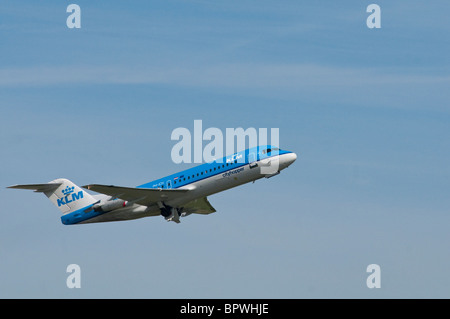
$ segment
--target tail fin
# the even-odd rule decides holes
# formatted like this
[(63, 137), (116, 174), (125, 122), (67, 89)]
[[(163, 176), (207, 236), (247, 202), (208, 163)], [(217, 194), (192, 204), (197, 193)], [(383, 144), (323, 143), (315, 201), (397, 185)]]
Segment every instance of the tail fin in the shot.
[(93, 197), (68, 179), (59, 178), (45, 184), (38, 184), (16, 185), (7, 188), (34, 190), (36, 192), (42, 192), (52, 201), (54, 205), (58, 207), (63, 214), (67, 214), (87, 207), (97, 202)]

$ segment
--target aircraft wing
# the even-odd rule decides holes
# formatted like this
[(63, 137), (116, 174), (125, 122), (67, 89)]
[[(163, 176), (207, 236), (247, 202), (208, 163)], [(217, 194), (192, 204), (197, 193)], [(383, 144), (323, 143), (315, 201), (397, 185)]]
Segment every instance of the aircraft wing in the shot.
[(184, 194), (190, 190), (184, 189), (165, 189), (143, 188), (137, 188), (123, 187), (110, 185), (90, 184), (82, 187), (96, 192), (112, 196), (124, 200), (141, 205), (148, 206), (157, 202), (162, 201), (167, 201), (178, 198), (180, 195)]
[(184, 209), (182, 210), (188, 214), (194, 213), (199, 214), (208, 214), (216, 212), (216, 210), (212, 206), (207, 199), (207, 197), (203, 197), (192, 201), (184, 205)]

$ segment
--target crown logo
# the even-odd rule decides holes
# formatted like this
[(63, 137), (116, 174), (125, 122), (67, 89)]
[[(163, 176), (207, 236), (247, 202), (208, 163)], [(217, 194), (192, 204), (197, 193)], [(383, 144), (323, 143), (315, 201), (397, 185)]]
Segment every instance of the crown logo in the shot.
[(72, 187), (67, 186), (66, 188), (62, 190), (63, 195), (66, 196), (73, 192), (74, 190), (74, 186)]

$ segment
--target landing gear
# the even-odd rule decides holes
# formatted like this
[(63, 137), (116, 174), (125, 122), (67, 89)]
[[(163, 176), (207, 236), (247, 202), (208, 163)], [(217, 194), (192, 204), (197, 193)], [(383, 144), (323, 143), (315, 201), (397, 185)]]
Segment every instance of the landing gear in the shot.
[(180, 214), (179, 210), (175, 207), (168, 206), (161, 202), (159, 202), (158, 205), (160, 209), (161, 213), (162, 216), (168, 221), (173, 221), (177, 223), (180, 223)]

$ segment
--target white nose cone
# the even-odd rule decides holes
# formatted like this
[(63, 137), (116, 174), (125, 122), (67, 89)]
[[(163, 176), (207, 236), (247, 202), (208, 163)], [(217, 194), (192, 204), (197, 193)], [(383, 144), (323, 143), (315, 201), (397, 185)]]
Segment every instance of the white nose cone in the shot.
[(287, 164), (288, 166), (294, 162), (297, 158), (297, 157), (296, 153), (293, 153), (294, 152), (285, 155), (287, 155)]
[(279, 161), (280, 159), (280, 168), (283, 169), (287, 168), (288, 167), (297, 159), (297, 155), (296, 154), (292, 152), (293, 153), (286, 153), (281, 155)]
[(291, 155), (290, 162), (291, 160), (291, 164), (294, 163), (297, 158), (297, 154), (293, 153), (292, 153), (288, 155)]

